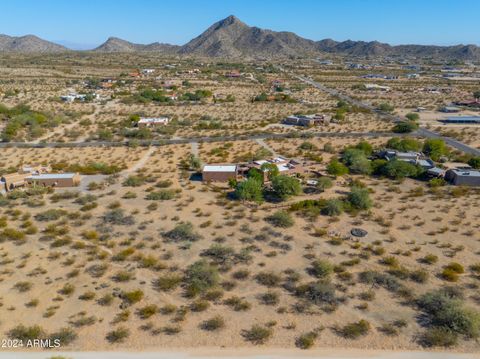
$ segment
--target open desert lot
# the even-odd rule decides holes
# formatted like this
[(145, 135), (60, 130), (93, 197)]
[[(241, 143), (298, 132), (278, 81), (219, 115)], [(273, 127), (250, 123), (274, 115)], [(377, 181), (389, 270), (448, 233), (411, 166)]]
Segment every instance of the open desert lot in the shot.
[(480, 51), (476, 46), (391, 45), (374, 42), (307, 40), (294, 34), (247, 26), (234, 16), (229, 16), (183, 46), (160, 43), (136, 44), (112, 36), (96, 49), (77, 51), (34, 37), (0, 36), (0, 358), (25, 354), (25, 358), (129, 358), (143, 352), (145, 357), (228, 357), (420, 358), (475, 358), (480, 351)]

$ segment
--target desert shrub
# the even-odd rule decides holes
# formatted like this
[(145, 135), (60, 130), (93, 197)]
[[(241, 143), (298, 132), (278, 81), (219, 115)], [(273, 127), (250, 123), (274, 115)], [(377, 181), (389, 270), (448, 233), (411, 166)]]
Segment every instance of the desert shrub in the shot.
[(312, 331), (308, 332), (301, 335), (295, 340), (295, 344), (298, 348), (303, 349), (308, 349), (312, 347), (315, 343), (315, 341), (318, 336), (317, 332)]
[(274, 287), (278, 286), (281, 280), (281, 278), (278, 274), (271, 272), (259, 272), (255, 277), (256, 281), (260, 284), (269, 287)]
[(28, 327), (21, 324), (8, 331), (8, 337), (12, 339), (17, 339), (26, 342), (29, 340), (40, 339), (45, 339), (47, 336), (46, 331), (41, 327), (37, 325), (32, 326)]
[(110, 343), (121, 343), (125, 341), (128, 337), (130, 333), (129, 329), (125, 327), (118, 327), (118, 328), (107, 333), (106, 338)]
[(35, 219), (39, 221), (50, 221), (57, 220), (68, 213), (64, 210), (60, 209), (49, 209), (47, 210), (39, 213), (35, 215)]
[(328, 216), (336, 216), (340, 215), (343, 211), (344, 205), (342, 201), (338, 199), (330, 199), (325, 202), (325, 203), (322, 209), (321, 208), (321, 213)]
[(425, 283), (427, 282), (429, 277), (429, 273), (426, 271), (422, 269), (420, 269), (410, 272), (410, 278), (414, 281), (418, 283)]
[(419, 341), (423, 346), (430, 347), (451, 347), (456, 345), (458, 340), (458, 335), (450, 329), (442, 327), (434, 327), (428, 329), (420, 336)]
[(175, 191), (171, 190), (161, 190), (159, 191), (149, 192), (145, 198), (147, 200), (170, 200), (174, 198), (175, 196)]
[(121, 296), (121, 297), (126, 303), (130, 304), (134, 304), (142, 300), (144, 296), (144, 294), (142, 290), (132, 290), (134, 291), (123, 292)]
[(348, 203), (349, 202), (352, 206), (352, 207), (357, 209), (364, 210), (369, 209), (372, 205), (372, 201), (370, 198), (368, 190), (365, 188), (356, 187), (352, 187), (351, 191), (350, 192), (347, 196)]
[(214, 331), (219, 330), (225, 327), (225, 323), (224, 318), (218, 315), (213, 317), (202, 322), (200, 326), (201, 329), (209, 331)]
[(449, 287), (438, 290), (429, 292), (422, 296), (417, 301), (417, 305), (429, 318), (431, 326), (436, 327), (445, 328), (455, 333), (464, 335), (470, 338), (478, 338), (480, 335), (480, 312), (474, 310), (469, 308), (465, 308), (461, 299), (461, 295), (458, 291), (452, 290)]
[(404, 288), (402, 284), (393, 276), (389, 274), (381, 273), (374, 271), (365, 271), (358, 274), (359, 275), (360, 282), (371, 285), (375, 284), (383, 287), (388, 290), (392, 292), (398, 292)]
[(137, 314), (141, 319), (147, 319), (156, 314), (157, 314), (158, 310), (158, 307), (154, 304), (150, 305), (148, 305), (138, 309)]
[(282, 210), (280, 210), (267, 217), (266, 218), (266, 222), (267, 221), (276, 227), (286, 228), (290, 227), (294, 225), (294, 220), (290, 214), (286, 211)]
[(131, 226), (135, 224), (135, 220), (134, 220), (133, 216), (124, 214), (124, 210), (120, 208), (116, 208), (106, 212), (103, 216), (103, 222), (107, 224), (120, 225)]
[(115, 275), (113, 275), (112, 279), (117, 282), (127, 282), (134, 278), (134, 277), (133, 273), (124, 270), (120, 270), (122, 271), (118, 271)]
[(335, 286), (331, 283), (326, 281), (318, 281), (305, 284), (301, 285), (295, 288), (295, 292), (297, 296), (304, 298), (316, 305), (329, 304), (334, 304), (337, 302)]
[(250, 329), (242, 331), (242, 335), (245, 339), (246, 340), (251, 342), (256, 345), (260, 344), (264, 344), (273, 334), (273, 329), (258, 325), (253, 325)]
[(196, 312), (202, 312), (206, 310), (210, 307), (210, 303), (208, 301), (204, 300), (197, 300), (193, 302), (192, 302), (190, 306), (191, 311)]
[(214, 287), (218, 284), (219, 280), (219, 276), (217, 268), (209, 264), (206, 260), (201, 260), (194, 263), (188, 267), (185, 276), (186, 287), (186, 291), (188, 296), (195, 296), (199, 294), (204, 293), (208, 290)]
[(432, 254), (428, 254), (421, 258), (421, 262), (425, 263), (426, 264), (435, 264), (438, 260), (438, 256)]
[(20, 292), (26, 292), (30, 290), (33, 286), (33, 283), (25, 281), (23, 281), (15, 283), (14, 288)]
[(320, 259), (312, 262), (310, 270), (309, 269), (310, 274), (314, 275), (315, 277), (323, 279), (329, 277), (332, 272), (333, 274), (333, 265), (329, 262), (325, 260)]
[(260, 302), (265, 305), (277, 305), (279, 302), (279, 294), (275, 292), (268, 292), (266, 293), (260, 294), (259, 297)]
[(155, 289), (162, 291), (166, 291), (165, 292), (173, 290), (178, 287), (178, 286), (181, 282), (183, 278), (181, 275), (175, 274), (166, 274), (164, 275), (159, 277), (153, 282)]
[(194, 242), (202, 238), (199, 234), (194, 231), (193, 225), (189, 222), (181, 222), (176, 225), (173, 229), (162, 234), (165, 239), (175, 242), (187, 241), (190, 242)]
[(60, 340), (61, 346), (66, 346), (70, 344), (75, 341), (78, 337), (78, 336), (74, 330), (70, 328), (61, 328), (61, 329), (49, 335), (49, 339), (52, 341), (56, 340)]
[(224, 304), (229, 306), (235, 311), (246, 311), (250, 309), (251, 308), (251, 304), (247, 301), (241, 298), (236, 296), (231, 296), (233, 297), (228, 298), (223, 302)]
[(451, 282), (457, 282), (459, 278), (459, 273), (454, 270), (449, 268), (445, 268), (441, 273), (441, 277), (445, 280)]
[(342, 163), (336, 159), (333, 159), (327, 166), (327, 171), (330, 175), (335, 176), (342, 176), (348, 173), (349, 172), (348, 167), (347, 167)]
[(137, 187), (143, 185), (145, 182), (145, 178), (141, 176), (133, 175), (129, 175), (122, 184), (124, 186), (133, 187)]
[(464, 272), (464, 267), (460, 264), (456, 262), (451, 262), (444, 268), (447, 269), (448, 269), (458, 274), (463, 274)]
[(370, 324), (368, 321), (361, 319), (363, 320), (361, 320), (357, 322), (353, 322), (346, 325), (339, 330), (339, 333), (344, 337), (350, 339), (356, 339), (367, 334), (369, 332), (370, 328)]

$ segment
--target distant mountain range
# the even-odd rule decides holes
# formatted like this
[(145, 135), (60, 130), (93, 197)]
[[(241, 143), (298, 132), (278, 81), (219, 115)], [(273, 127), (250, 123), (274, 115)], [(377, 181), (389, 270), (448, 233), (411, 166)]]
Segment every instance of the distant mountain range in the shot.
[[(375, 41), (369, 42), (351, 40), (340, 42), (329, 39), (315, 41), (303, 38), (291, 32), (278, 32), (249, 26), (244, 23), (234, 16), (230, 16), (209, 27), (206, 31), (182, 46), (166, 44), (157, 42), (150, 44), (135, 44), (122, 39), (111, 37), (105, 42), (91, 51), (101, 53), (136, 52), (153, 52), (172, 55), (187, 55), (207, 57), (234, 58), (270, 58), (320, 56), (327, 54), (333, 54), (364, 57), (408, 57), (431, 58), (449, 60), (453, 59), (460, 60), (480, 61), (480, 47), (473, 45), (439, 46), (421, 45), (403, 45), (393, 46)], [(5, 35), (0, 35), (0, 52), (48, 53), (72, 51), (63, 46), (43, 40), (35, 36), (12, 37)]]

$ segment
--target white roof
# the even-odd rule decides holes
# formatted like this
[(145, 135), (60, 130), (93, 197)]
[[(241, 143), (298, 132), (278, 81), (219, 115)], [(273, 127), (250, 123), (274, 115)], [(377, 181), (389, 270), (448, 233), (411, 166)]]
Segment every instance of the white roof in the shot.
[(237, 165), (205, 165), (203, 168), (203, 172), (236, 172)]
[(290, 170), (291, 169), (287, 166), (282, 164), (278, 164), (276, 165), (280, 173), (281, 172), (282, 172)]
[(266, 163), (270, 163), (266, 160), (258, 160), (253, 162), (258, 165), (262, 165)]
[(160, 117), (158, 118), (141, 118), (139, 121), (139, 123), (159, 123), (168, 122), (169, 120), (169, 118), (167, 117)]
[(73, 173), (61, 173), (57, 174), (46, 174), (32, 175), (26, 178), (29, 179), (34, 180), (53, 179), (63, 179), (72, 178), (77, 174)]

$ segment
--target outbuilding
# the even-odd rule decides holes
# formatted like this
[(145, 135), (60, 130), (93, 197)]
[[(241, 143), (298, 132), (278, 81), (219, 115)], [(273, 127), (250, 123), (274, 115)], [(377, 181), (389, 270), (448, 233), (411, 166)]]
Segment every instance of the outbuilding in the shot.
[(204, 165), (202, 172), (202, 180), (205, 182), (226, 182), (232, 179), (236, 179), (238, 171), (236, 165)]
[(448, 169), (445, 174), (445, 179), (449, 182), (454, 185), (467, 186), (480, 186), (480, 171), (476, 170), (468, 169)]
[(73, 187), (78, 186), (80, 182), (80, 178), (79, 174), (75, 173), (59, 173), (57, 174), (41, 174), (28, 176), (25, 180), (32, 185), (38, 185), (46, 187)]

